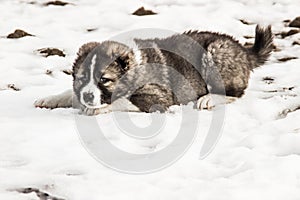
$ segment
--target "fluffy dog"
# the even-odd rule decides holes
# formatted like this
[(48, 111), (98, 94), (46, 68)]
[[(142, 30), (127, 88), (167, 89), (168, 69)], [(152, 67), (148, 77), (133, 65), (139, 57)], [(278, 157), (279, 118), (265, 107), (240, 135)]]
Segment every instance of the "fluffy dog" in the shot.
[(197, 108), (202, 109), (214, 107), (213, 95), (225, 95), (228, 100), (242, 96), (247, 87), (251, 70), (264, 64), (270, 55), (273, 47), (273, 38), (271, 27), (264, 28), (257, 26), (254, 46), (246, 48), (230, 36), (212, 32), (189, 31), (161, 39), (157, 38), (144, 40), (140, 39), (134, 39), (135, 48), (115, 41), (105, 41), (101, 43), (93, 42), (85, 44), (79, 49), (78, 56), (73, 65), (73, 90), (35, 101), (35, 106), (45, 108), (72, 107), (80, 108), (86, 115), (94, 115), (115, 110), (141, 112), (166, 111), (170, 105), (186, 104), (192, 101), (196, 102)]

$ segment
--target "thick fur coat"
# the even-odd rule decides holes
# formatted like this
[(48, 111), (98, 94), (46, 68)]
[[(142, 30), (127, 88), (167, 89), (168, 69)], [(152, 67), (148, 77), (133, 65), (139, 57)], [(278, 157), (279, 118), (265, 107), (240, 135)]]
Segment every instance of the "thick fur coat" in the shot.
[(79, 107), (85, 114), (92, 115), (107, 112), (114, 110), (151, 112), (156, 111), (166, 111), (170, 105), (185, 104), (191, 101), (198, 101), (198, 108), (205, 108), (201, 102), (208, 93), (224, 95), (232, 97), (241, 97), (247, 87), (251, 70), (264, 64), (270, 55), (273, 47), (273, 38), (271, 27), (263, 28), (257, 26), (254, 47), (246, 48), (230, 36), (218, 33), (191, 31), (161, 39), (135, 39), (135, 48), (115, 41), (105, 41), (101, 43), (93, 42), (83, 45), (78, 52), (78, 56), (73, 65), (73, 92), (41, 99), (34, 104), (38, 107), (46, 107), (50, 108), (61, 107)]

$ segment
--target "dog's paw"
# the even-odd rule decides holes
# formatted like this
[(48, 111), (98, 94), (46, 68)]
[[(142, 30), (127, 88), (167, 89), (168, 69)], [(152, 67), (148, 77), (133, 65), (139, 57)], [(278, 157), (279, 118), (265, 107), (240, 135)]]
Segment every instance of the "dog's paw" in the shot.
[(201, 110), (208, 109), (206, 110), (210, 110), (215, 107), (219, 105), (223, 105), (234, 102), (237, 98), (237, 97), (226, 96), (217, 94), (207, 94), (207, 95), (200, 97), (197, 102), (197, 108)]
[(68, 90), (58, 95), (54, 95), (39, 99), (34, 102), (34, 106), (36, 107), (43, 108), (55, 109), (53, 108), (65, 108), (72, 107), (73, 101), (72, 90)]
[(100, 109), (98, 108), (94, 109), (96, 108), (85, 108), (82, 112), (82, 114), (89, 116), (92, 116), (100, 114)]
[(39, 99), (34, 102), (34, 106), (40, 108), (44, 108), (53, 109), (59, 107), (59, 99), (58, 99), (54, 96), (51, 96), (47, 97)]
[(205, 110), (203, 109), (211, 110), (215, 105), (214, 100), (213, 102), (213, 98), (211, 94), (207, 94), (207, 95), (200, 97), (197, 102), (197, 105), (196, 105), (199, 110)]
[(90, 116), (98, 115), (99, 114), (103, 114), (111, 112), (111, 110), (109, 106), (105, 106), (107, 107), (95, 108), (87, 108), (87, 107), (83, 109), (83, 114)]

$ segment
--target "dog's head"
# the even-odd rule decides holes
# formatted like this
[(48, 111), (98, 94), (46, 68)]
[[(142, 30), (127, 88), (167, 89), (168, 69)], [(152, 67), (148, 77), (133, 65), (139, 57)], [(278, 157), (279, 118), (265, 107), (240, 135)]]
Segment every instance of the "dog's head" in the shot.
[(127, 46), (117, 42), (111, 41), (106, 41), (100, 44), (98, 43), (89, 43), (85, 45), (79, 50), (78, 57), (73, 66), (74, 75), (74, 91), (80, 103), (86, 107), (91, 108), (98, 108), (105, 104), (110, 104), (112, 95), (115, 90), (118, 83), (122, 76), (130, 69), (138, 64), (137, 59), (132, 49)]

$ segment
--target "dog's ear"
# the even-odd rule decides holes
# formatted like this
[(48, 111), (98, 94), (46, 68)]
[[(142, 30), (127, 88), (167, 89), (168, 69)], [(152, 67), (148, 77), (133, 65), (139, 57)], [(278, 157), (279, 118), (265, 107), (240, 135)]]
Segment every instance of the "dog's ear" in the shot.
[(129, 50), (122, 52), (122, 54), (115, 54), (114, 57), (115, 57), (115, 61), (121, 69), (126, 71), (127, 70), (135, 64), (134, 55), (132, 51), (127, 51)]
[(115, 60), (118, 65), (119, 66), (120, 66), (122, 70), (124, 70), (128, 69), (129, 64), (128, 59), (129, 59), (128, 56), (117, 56), (117, 58)]
[(126, 45), (118, 42), (112, 41), (105, 41), (107, 42), (103, 42), (102, 44), (108, 55), (112, 56), (111, 57), (118, 65), (122, 70), (126, 70), (130, 68), (135, 65), (135, 59), (134, 54), (132, 49)]
[(75, 73), (76, 74), (80, 66), (84, 61), (90, 52), (101, 43), (95, 42), (91, 42), (86, 44), (85, 44), (81, 46), (77, 54), (77, 58), (75, 60), (73, 64), (73, 77)]

